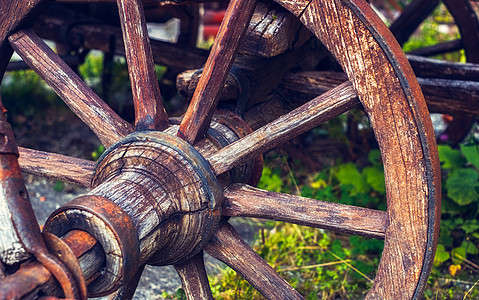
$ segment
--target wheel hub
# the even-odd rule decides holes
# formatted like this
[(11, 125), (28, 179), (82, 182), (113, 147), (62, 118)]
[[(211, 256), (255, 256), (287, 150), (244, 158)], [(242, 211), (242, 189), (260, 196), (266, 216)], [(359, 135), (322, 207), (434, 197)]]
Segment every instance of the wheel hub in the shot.
[(150, 258), (147, 263), (158, 265), (172, 264), (190, 257), (200, 251), (216, 230), (221, 215), (222, 189), (204, 157), (194, 148), (186, 142), (175, 136), (160, 132), (144, 132), (130, 135), (109, 149), (99, 160), (92, 182), (93, 190), (89, 193), (109, 198), (130, 215), (137, 229), (140, 241), (141, 257)]
[(95, 237), (102, 246), (105, 253), (104, 269), (100, 276), (88, 286), (91, 297), (109, 294), (119, 286), (130, 280), (138, 266), (143, 264), (160, 265), (178, 264), (189, 259), (201, 251), (217, 230), (222, 215), (221, 208), (223, 200), (222, 185), (234, 181), (249, 182), (258, 169), (252, 161), (230, 172), (219, 182), (205, 158), (227, 145), (247, 134), (250, 129), (245, 127), (240, 133), (238, 122), (234, 122), (235, 127), (220, 118), (222, 123), (213, 122), (206, 139), (193, 146), (173, 134), (177, 131), (178, 125), (173, 125), (164, 132), (147, 131), (130, 134), (106, 150), (97, 163), (91, 185), (92, 190), (86, 195), (73, 200), (54, 212), (46, 222), (45, 231), (60, 237), (75, 229), (85, 231)]

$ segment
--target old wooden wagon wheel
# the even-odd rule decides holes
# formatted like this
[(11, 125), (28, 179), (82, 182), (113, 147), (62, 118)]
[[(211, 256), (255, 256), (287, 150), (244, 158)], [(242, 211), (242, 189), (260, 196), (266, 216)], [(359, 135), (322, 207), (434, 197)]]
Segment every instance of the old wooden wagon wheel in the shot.
[[(385, 238), (385, 245), (375, 281), (367, 297), (371, 299), (408, 299), (420, 297), (427, 281), (435, 251), (439, 226), (440, 200), (439, 166), (432, 126), (419, 86), (403, 54), (391, 34), (365, 2), (360, 0), (308, 1), (276, 1), (292, 13), (324, 43), (345, 70), (350, 80), (253, 132), (237, 117), (229, 113), (214, 113), (219, 95), (255, 6), (255, 0), (235, 0), (231, 2), (187, 112), (181, 120), (169, 120), (163, 106), (153, 67), (153, 63), (141, 1), (117, 0), (131, 79), (136, 118), (133, 126), (120, 118), (73, 73), (63, 61), (28, 28), (29, 17), (46, 1), (36, 0), (8, 5), (2, 2), (0, 64), (3, 71), (14, 49), (57, 93), (93, 131), (108, 149), (96, 165), (89, 161), (23, 148), (17, 151), (9, 125), (2, 120), (3, 145), (0, 158), (2, 166), (2, 210), (0, 218), (5, 224), (1, 229), (0, 255), (4, 277), (0, 285), (0, 297), (27, 296), (31, 293), (62, 295), (69, 298), (85, 298), (87, 284), (90, 297), (113, 293), (119, 298), (131, 297), (145, 264), (173, 264), (178, 271), (189, 299), (212, 298), (201, 255), (204, 250), (232, 267), (265, 296), (272, 299), (303, 298), (245, 243), (223, 217), (236, 216), (267, 218), (377, 238)], [(357, 103), (357, 96), (367, 112), (379, 143), (384, 163), (388, 204), (387, 212), (318, 201), (291, 195), (268, 192), (253, 188), (261, 163), (258, 155), (346, 111)], [(78, 183), (93, 188), (89, 193), (70, 202), (52, 214), (46, 224), (42, 237), (33, 215), (17, 164), (18, 153), (22, 170), (40, 175)], [(18, 264), (33, 255), (37, 262), (24, 263), (17, 271)], [(62, 293), (52, 281), (52, 276), (61, 283)]]
[[(463, 49), (465, 53), (467, 63), (479, 64), (479, 53), (477, 50), (479, 46), (479, 20), (470, 0), (414, 0), (407, 6), (401, 14), (389, 28), (401, 45), (408, 41), (412, 34), (435, 9), (442, 2), (445, 6), (452, 16), (460, 34), (460, 39), (454, 40), (415, 50), (411, 54), (425, 57), (457, 51)], [(476, 118), (477, 112), (465, 111), (454, 111), (455, 105), (438, 105), (433, 100), (429, 107), (432, 112), (438, 112), (453, 115), (454, 119), (448, 127), (445, 132), (451, 143), (456, 144), (460, 142), (465, 138)], [(435, 68), (430, 64), (419, 57), (410, 57), (410, 61), (418, 77), (433, 77), (441, 79), (452, 79), (465, 81), (470, 80), (477, 80), (459, 75), (463, 72), (454, 72), (454, 67), (442, 68)], [(423, 85), (427, 90), (431, 84), (426, 78)], [(446, 86), (452, 84), (446, 80), (441, 83)], [(451, 95), (451, 98), (457, 98), (458, 95)], [(466, 96), (464, 101), (468, 100)]]

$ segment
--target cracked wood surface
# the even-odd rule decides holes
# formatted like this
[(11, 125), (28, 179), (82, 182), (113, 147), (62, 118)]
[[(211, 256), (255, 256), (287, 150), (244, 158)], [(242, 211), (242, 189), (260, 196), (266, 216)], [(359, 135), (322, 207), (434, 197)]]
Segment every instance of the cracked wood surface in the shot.
[(168, 117), (164, 107), (159, 87), (152, 54), (143, 8), (143, 4), (141, 0), (118, 0), (117, 4), (119, 12), (123, 35), (124, 46), (129, 73), (135, 110), (135, 126), (137, 131), (146, 130), (165, 130), (168, 126)]
[(232, 0), (229, 4), (218, 34), (216, 38), (196, 89), (190, 104), (184, 116), (177, 135), (192, 144), (201, 139), (208, 128), (220, 97), (222, 88), (233, 63), (240, 42), (245, 33), (257, 2), (257, 0)]
[(54, 1), (48, 0), (31, 0), (29, 1), (19, 1), (13, 5), (8, 1), (1, 1), (0, 4), (0, 73), (0, 81), (3, 77), (3, 74), (13, 52), (8, 42), (8, 36), (14, 32), (19, 26), (24, 25), (29, 22), (31, 17), (44, 5)]
[(58, 154), (35, 150), (19, 147), (19, 163), (22, 171), (27, 173), (63, 181), (79, 184), (85, 187), (89, 187), (90, 186), (95, 164), (95, 162), (87, 160)]
[(306, 41), (312, 34), (303, 28), (297, 18), (273, 1), (262, 1), (257, 4), (246, 33), (246, 37), (241, 44), (239, 51), (245, 54), (266, 57), (272, 57), (283, 53), (290, 49), (297, 47)]
[(174, 265), (176, 270), (180, 276), (182, 282), (182, 286), (185, 291), (188, 300), (202, 299), (205, 300), (212, 300), (213, 298), (208, 279), (205, 267), (203, 256), (203, 251), (202, 251), (189, 260), (183, 263)]
[(371, 9), (366, 2), (354, 0), (342, 1), (298, 1), (294, 2), (277, 0), (302, 21), (326, 46), (332, 53), (348, 75), (369, 117), (379, 143), (385, 167), (386, 191), (388, 199), (388, 225), (385, 236), (385, 246), (374, 284), (367, 297), (371, 299), (414, 298), (421, 295), (428, 277), (435, 251), (439, 226), (440, 202), (440, 179), (438, 159), (432, 126), (420, 88), (406, 59), (392, 35)]
[[(465, 113), (479, 115), (479, 82), (462, 80), (460, 78), (471, 78), (470, 74), (459, 75), (458, 73), (463, 74), (460, 69), (445, 70), (441, 69), (442, 73), (436, 73), (437, 77), (428, 78), (418, 77), (417, 79), (424, 94), (427, 105), (430, 112), (449, 114)], [(312, 96), (321, 94), (347, 80), (346, 74), (340, 72), (314, 71), (307, 71), (303, 72), (295, 72), (287, 73), (282, 81), (282, 86), (287, 89)], [(439, 77), (449, 78), (453, 76), (457, 79), (444, 79)], [(474, 70), (471, 74), (475, 73), (475, 68), (470, 68)]]
[(225, 201), (223, 205), (223, 213), (225, 216), (238, 217), (250, 217), (280, 221), (346, 233), (376, 238), (383, 240), (387, 222), (387, 216), (386, 212), (317, 200), (308, 198), (285, 194), (266, 191), (242, 184), (235, 184), (230, 186), (224, 191)]
[(274, 148), (282, 143), (311, 129), (318, 125), (347, 111), (356, 104), (356, 95), (350, 83), (346, 82), (303, 105), (287, 114), (264, 126), (238, 141), (227, 146), (211, 156), (207, 158), (216, 175), (221, 174), (241, 164), (257, 155)]

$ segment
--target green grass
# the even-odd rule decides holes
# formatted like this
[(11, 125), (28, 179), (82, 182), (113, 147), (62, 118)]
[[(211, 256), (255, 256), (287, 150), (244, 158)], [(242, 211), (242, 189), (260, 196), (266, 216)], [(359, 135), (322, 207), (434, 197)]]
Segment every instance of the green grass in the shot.
[[(257, 221), (260, 229), (252, 245), (253, 249), (295, 288), (309, 299), (362, 299), (371, 286), (371, 281), (375, 276), (383, 245), (382, 241), (338, 234), (318, 229), (271, 221), (263, 222)], [(443, 169), (443, 207), (441, 231), (438, 249), (429, 281), (424, 295), (424, 299), (476, 299), (479, 295), (479, 288), (473, 286), (479, 277), (478, 257), (479, 233), (479, 222), (477, 218), (479, 199), (478, 189), (479, 163), (478, 141), (471, 140), (459, 149), (452, 149), (448, 146), (440, 146), (439, 151)], [(259, 187), (269, 190), (294, 194), (317, 199), (385, 210), (384, 179), (379, 151), (373, 150), (369, 155), (369, 164), (360, 167), (350, 162), (337, 164), (324, 169), (318, 173), (296, 178), (283, 154), (268, 155)], [(227, 267), (218, 275), (210, 277), (214, 297), (218, 299), (262, 299), (262, 296), (239, 275)], [(456, 176), (460, 176), (461, 180), (457, 180)]]

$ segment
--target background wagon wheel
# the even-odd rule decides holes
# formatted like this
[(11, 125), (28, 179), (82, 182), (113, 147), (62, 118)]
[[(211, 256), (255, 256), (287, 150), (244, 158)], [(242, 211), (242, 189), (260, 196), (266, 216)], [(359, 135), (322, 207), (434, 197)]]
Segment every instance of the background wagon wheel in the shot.
[[(432, 13), (439, 5), (442, 2), (453, 17), (455, 23), (458, 28), (461, 38), (457, 40), (450, 41), (412, 51), (411, 54), (428, 57), (461, 50), (465, 50), (466, 61), (469, 63), (479, 64), (479, 53), (477, 49), (479, 46), (479, 20), (470, 0), (436, 0), (432, 1), (422, 0), (415, 0), (409, 3), (398, 18), (391, 24), (390, 29), (398, 41), (400, 45), (406, 43), (414, 32)], [(452, 114), (454, 119), (448, 126), (444, 133), (448, 138), (448, 142), (455, 144), (459, 143), (466, 137), (475, 121), (475, 114), (463, 112), (462, 113)], [(440, 69), (433, 70), (421, 67), (422, 61), (415, 57), (410, 59), (417, 77), (451, 78), (450, 70), (445, 69), (442, 73)], [(441, 113), (450, 114), (444, 105), (431, 105), (430, 110)], [(462, 79), (456, 75), (458, 80), (472, 80), (470, 79)]]
[[(325, 44), (347, 73), (351, 83), (345, 83), (214, 153), (205, 157), (212, 169), (208, 171), (217, 176), (355, 106), (359, 97), (370, 119), (380, 146), (385, 168), (388, 208), (387, 212), (322, 202), (289, 195), (265, 192), (243, 184), (232, 184), (224, 189), (223, 216), (256, 216), (385, 239), (385, 246), (375, 281), (367, 297), (378, 299), (419, 298), (424, 288), (434, 256), (439, 225), (440, 199), (440, 188), (438, 160), (432, 128), (420, 89), (404, 56), (390, 33), (365, 2), (357, 0), (339, 1), (324, 1), (277, 1), (295, 15)], [(30, 30), (18, 30), (17, 18), (12, 23), (2, 18), (2, 71), (11, 53), (10, 45), (60, 96), (71, 108), (97, 135), (106, 147), (120, 141), (119, 147), (125, 142), (124, 137), (134, 131), (133, 127), (121, 119), (100, 99)], [(247, 26), (255, 5), (255, 0), (237, 0), (231, 2), (189, 108), (179, 126), (178, 136), (191, 144), (201, 140), (209, 127), (222, 88), (241, 38)], [(136, 131), (167, 129), (168, 122), (154, 74), (150, 47), (140, 1), (118, 0), (134, 98)], [(267, 298), (301, 298), (288, 284), (235, 234), (234, 230), (223, 220), (211, 240), (202, 241), (207, 252), (225, 262), (241, 274)], [(84, 160), (20, 148), (20, 163), (24, 171), (75, 182), (89, 187), (93, 169), (92, 163)], [(186, 293), (190, 299), (211, 298), (201, 254), (175, 265), (182, 279)], [(12, 16), (26, 16), (42, 1), (19, 2), (15, 5), (1, 8)], [(186, 145), (171, 136), (159, 133), (155, 135), (160, 143)], [(136, 281), (131, 279), (118, 295), (131, 295)], [(109, 202), (100, 197), (95, 201), (87, 197), (91, 204)], [(131, 136), (127, 140), (143, 138), (142, 134)], [(133, 277), (137, 278), (141, 273), (141, 267)], [(78, 198), (74, 205), (81, 205)]]

